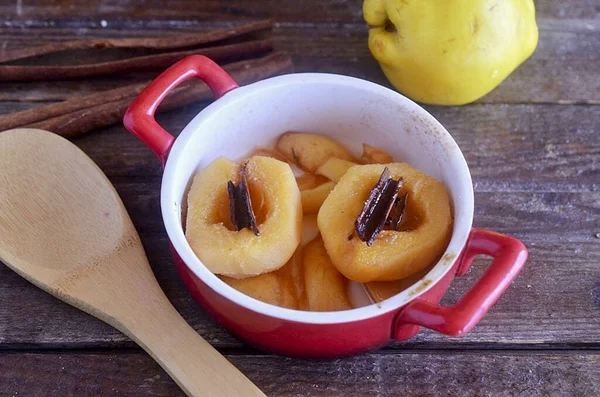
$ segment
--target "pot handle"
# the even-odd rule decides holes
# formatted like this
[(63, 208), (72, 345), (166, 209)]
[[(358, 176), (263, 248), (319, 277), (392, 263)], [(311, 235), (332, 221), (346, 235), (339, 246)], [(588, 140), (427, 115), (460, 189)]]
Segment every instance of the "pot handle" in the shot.
[(165, 130), (157, 123), (154, 115), (156, 110), (167, 94), (184, 81), (192, 77), (198, 77), (206, 83), (217, 98), (238, 87), (235, 81), (219, 66), (207, 57), (199, 55), (193, 55), (182, 59), (167, 69), (149, 84), (135, 99), (125, 113), (123, 120), (125, 127), (144, 142), (156, 155), (164, 167), (170, 149), (175, 139), (172, 135)]
[(528, 256), (527, 250), (523, 243), (514, 238), (488, 230), (473, 228), (469, 240), (463, 252), (462, 259), (457, 271), (457, 276), (462, 276), (469, 268), (475, 256), (480, 255), (486, 255), (492, 257), (493, 261), (486, 272), (458, 303), (452, 306), (442, 306), (419, 299), (408, 304), (395, 318), (398, 325), (407, 323), (422, 326), (447, 335), (456, 336), (466, 333), (476, 325), (507, 288), (521, 270)]

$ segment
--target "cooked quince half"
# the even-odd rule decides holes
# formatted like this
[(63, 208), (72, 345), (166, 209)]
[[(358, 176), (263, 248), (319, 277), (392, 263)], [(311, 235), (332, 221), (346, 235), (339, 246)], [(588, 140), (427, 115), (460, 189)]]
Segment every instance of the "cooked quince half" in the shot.
[(309, 133), (288, 132), (281, 135), (276, 146), (279, 151), (291, 162), (309, 173), (315, 173), (318, 168), (330, 158), (334, 157), (349, 161), (353, 161), (353, 157), (342, 145), (328, 137), (321, 135)]
[(347, 281), (343, 275), (332, 265), (320, 235), (305, 246), (303, 252), (304, 290), (306, 297), (306, 310), (311, 311), (339, 311), (353, 309), (347, 294)]
[(188, 196), (188, 205), (186, 225), (186, 237), (193, 250), (206, 267), (214, 273), (240, 279), (273, 271), (283, 266), (293, 255), (301, 240), (302, 226), (302, 207), (299, 189), (291, 169), (288, 164), (272, 158), (256, 156), (249, 159), (245, 164), (245, 171), (251, 206), (258, 226), (259, 236), (251, 228), (244, 228), (236, 231), (231, 219), (228, 191), (228, 182), (240, 183), (240, 165), (221, 157), (217, 159), (195, 176)]
[[(449, 197), (444, 184), (405, 163), (394, 163), (385, 165), (361, 165), (353, 167), (344, 175), (322, 205), (318, 215), (318, 226), (328, 253), (333, 263), (340, 272), (348, 278), (357, 282), (388, 281), (401, 279), (423, 270), (437, 260), (444, 251), (450, 239), (453, 222)], [(402, 220), (398, 228), (391, 230), (380, 230), (370, 245), (360, 239), (356, 233), (355, 223), (374, 187), (380, 179), (387, 166), (392, 178), (402, 178), (403, 182), (400, 192), (400, 196), (406, 197)]]

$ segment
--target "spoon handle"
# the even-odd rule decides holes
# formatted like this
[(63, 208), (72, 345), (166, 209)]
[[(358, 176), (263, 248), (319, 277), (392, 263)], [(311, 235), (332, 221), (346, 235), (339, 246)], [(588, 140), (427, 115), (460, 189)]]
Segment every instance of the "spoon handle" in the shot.
[(257, 387), (194, 330), (187, 323), (164, 296), (154, 297), (149, 306), (151, 310), (135, 313), (130, 313), (130, 317), (118, 328), (137, 343), (154, 358), (188, 396), (226, 396), (230, 397), (243, 396), (266, 396)]

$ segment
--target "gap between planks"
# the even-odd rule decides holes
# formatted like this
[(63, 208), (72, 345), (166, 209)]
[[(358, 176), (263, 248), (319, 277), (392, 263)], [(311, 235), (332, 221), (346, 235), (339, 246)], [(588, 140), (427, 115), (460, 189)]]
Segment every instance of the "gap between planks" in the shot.
[[(544, 345), (544, 347), (537, 347), (533, 345), (526, 345), (522, 346), (512, 345), (504, 347), (493, 346), (488, 348), (478, 345), (472, 347), (461, 344), (459, 348), (430, 343), (424, 343), (422, 349), (417, 346), (391, 348), (387, 347), (355, 356), (343, 357), (339, 359), (351, 359), (355, 357), (374, 355), (390, 355), (427, 354), (449, 355), (460, 354), (500, 354), (523, 355), (529, 356), (551, 354), (586, 354), (595, 355), (600, 352), (600, 344), (582, 344), (578, 346)], [(5, 346), (0, 347), (0, 356), (6, 354), (112, 354), (116, 353), (147, 354), (133, 342), (130, 346), (113, 346), (107, 347), (91, 346), (87, 347), (67, 346), (56, 347), (52, 346)], [(220, 353), (226, 356), (276, 357), (287, 358), (282, 356), (267, 353), (248, 347), (215, 347)], [(304, 358), (293, 358), (298, 361)]]
[[(192, 30), (199, 29), (226, 28), (236, 26), (247, 21), (260, 18), (250, 16), (226, 21), (205, 21), (197, 19), (146, 19), (119, 17), (98, 16), (81, 20), (81, 17), (49, 18), (36, 18), (26, 19), (10, 17), (0, 18), (0, 27), (9, 28), (21, 28), (36, 29), (43, 28), (94, 29), (100, 30), (105, 29), (188, 29)], [(600, 29), (600, 18), (559, 18), (542, 16), (537, 18), (538, 30), (543, 31), (578, 33), (598, 33)], [(325, 21), (306, 22), (302, 21), (274, 21), (273, 28), (288, 29), (306, 28), (315, 30), (324, 29), (343, 29), (351, 31), (363, 31), (367, 29), (367, 24), (361, 20), (360, 22), (348, 21), (335, 22)]]

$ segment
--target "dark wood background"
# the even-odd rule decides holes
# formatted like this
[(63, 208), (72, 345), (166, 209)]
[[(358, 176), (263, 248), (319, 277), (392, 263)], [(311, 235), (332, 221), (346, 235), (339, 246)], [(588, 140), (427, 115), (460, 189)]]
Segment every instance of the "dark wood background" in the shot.
[[(476, 103), (461, 107), (426, 107), (443, 123), (459, 143), (471, 168), (476, 192), (475, 225), (510, 234), (524, 241), (530, 250), (530, 261), (513, 285), (475, 329), (461, 338), (449, 338), (425, 330), (407, 342), (394, 344), (371, 354), (331, 361), (297, 360), (263, 354), (242, 344), (217, 325), (193, 302), (174, 270), (159, 212), (160, 168), (150, 151), (119, 124), (74, 141), (96, 161), (116, 186), (139, 231), (158, 280), (176, 307), (200, 334), (224, 354), (270, 396), (585, 396), (600, 395), (600, 2), (596, 0), (538, 0), (537, 5), (540, 42), (535, 54), (496, 90)], [(0, 50), (85, 37), (155, 36), (227, 26), (242, 21), (272, 17), (276, 20), (275, 39), (277, 48), (291, 52), (297, 70), (342, 73), (387, 84), (368, 50), (360, 0), (301, 1), (291, 0), (170, 1), (128, 0), (1, 0), (0, 5)], [(181, 395), (179, 389), (150, 358), (119, 332), (37, 289), (0, 264), (0, 396)], [(120, 85), (142, 77), (119, 76), (76, 82), (0, 83), (0, 114)], [(200, 103), (158, 118), (168, 130), (176, 133), (204, 106)], [(449, 304), (461, 296), (482, 273), (487, 262), (480, 259), (466, 276), (456, 281), (444, 301)], [(62, 60), (66, 62), (84, 61), (91, 55), (79, 54)]]

